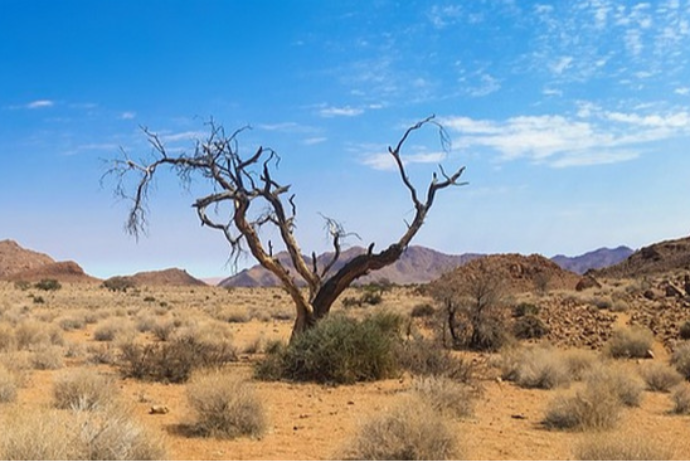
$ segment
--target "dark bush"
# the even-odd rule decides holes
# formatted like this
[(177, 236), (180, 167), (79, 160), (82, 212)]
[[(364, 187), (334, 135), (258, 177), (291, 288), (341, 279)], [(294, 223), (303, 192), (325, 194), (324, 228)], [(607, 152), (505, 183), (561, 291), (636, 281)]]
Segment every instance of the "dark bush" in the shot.
[(34, 287), (40, 290), (49, 291), (56, 291), (62, 288), (60, 282), (55, 279), (43, 279), (35, 284)]
[(679, 334), (681, 339), (686, 340), (690, 340), (690, 321), (685, 321), (681, 327), (680, 326)]
[(373, 305), (379, 305), (382, 301), (382, 297), (380, 293), (376, 292), (365, 292), (360, 298), (360, 305), (364, 304)]
[(353, 297), (344, 297), (341, 302), (344, 308), (350, 308), (356, 306), (361, 306), (361, 300), (357, 298)]
[(398, 371), (394, 348), (399, 338), (399, 331), (403, 320), (399, 316), (386, 313), (380, 313), (359, 321), (340, 315), (332, 315), (321, 321), (313, 328), (299, 335), (286, 347), (273, 346), (268, 348), (266, 358), (257, 365), (255, 371), (258, 378), (268, 380), (279, 378), (297, 381), (312, 381), (320, 383), (342, 384), (383, 379), (393, 376)]
[(425, 317), (430, 317), (434, 315), (436, 311), (432, 305), (428, 303), (416, 304), (412, 309), (410, 316), (414, 318)]
[(550, 331), (549, 327), (538, 317), (530, 314), (531, 315), (526, 315), (519, 318), (515, 321), (513, 331), (515, 337), (519, 339), (535, 339), (540, 338), (548, 334)]
[(195, 369), (216, 368), (237, 359), (236, 350), (226, 343), (212, 343), (202, 342), (192, 337), (182, 337), (173, 341), (146, 345), (140, 345), (132, 342), (124, 344), (121, 348), (122, 352), (118, 364), (121, 374), (125, 377), (130, 377), (142, 380), (176, 383), (186, 382)]
[(29, 289), (31, 286), (31, 284), (29, 282), (25, 281), (17, 281), (14, 283), (14, 287), (19, 290), (25, 291)]
[(102, 283), (102, 287), (107, 289), (113, 292), (125, 292), (129, 289), (132, 289), (136, 287), (135, 283), (129, 278), (120, 276), (116, 276), (107, 280)]
[(521, 317), (529, 315), (538, 316), (540, 309), (541, 308), (533, 304), (527, 303), (521, 303), (513, 308), (513, 317)]

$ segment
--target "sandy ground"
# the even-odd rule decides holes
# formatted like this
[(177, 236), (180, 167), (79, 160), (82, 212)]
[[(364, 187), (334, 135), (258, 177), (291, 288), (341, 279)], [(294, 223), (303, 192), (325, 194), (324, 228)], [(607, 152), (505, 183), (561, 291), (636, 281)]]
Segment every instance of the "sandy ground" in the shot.
[[(410, 386), (411, 378), (405, 376), (398, 379), (347, 386), (332, 387), (310, 384), (255, 382), (256, 389), (267, 410), (270, 431), (261, 439), (240, 438), (232, 441), (209, 438), (190, 437), (179, 432), (179, 427), (191, 418), (185, 395), (185, 385), (170, 385), (118, 379), (118, 384), (141, 422), (165, 439), (169, 458), (176, 460), (319, 460), (335, 458), (364, 421), (396, 403)], [(452, 425), (465, 458), (475, 460), (565, 460), (573, 458), (573, 449), (586, 437), (580, 432), (547, 431), (540, 423), (550, 399), (569, 390), (525, 390), (487, 375), (480, 382), (483, 392), (477, 403), (473, 417), (455, 421)], [(690, 460), (690, 418), (669, 414), (672, 403), (668, 394), (645, 392), (641, 407), (625, 410), (617, 429), (605, 434), (614, 439), (642, 438), (672, 449), (676, 459)], [(192, 313), (204, 306), (231, 304), (246, 308), (252, 306), (289, 307), (285, 298), (278, 299), (273, 291), (231, 292), (210, 288), (206, 289), (151, 290), (157, 299), (166, 299), (173, 309)], [(68, 289), (64, 293), (50, 294), (46, 306), (30, 309), (36, 317), (52, 310), (61, 313), (75, 309), (119, 309), (133, 313), (149, 308), (137, 296), (107, 293), (102, 288)], [(53, 380), (73, 367), (84, 366), (83, 358), (66, 359), (65, 367), (55, 371), (33, 371), (26, 386), (19, 390), (17, 404), (28, 409), (50, 406)], [(291, 327), (291, 320), (255, 320), (232, 324), (235, 343), (240, 348), (258, 339), (288, 339)], [(20, 308), (27, 296), (6, 285), (0, 288), (0, 307), (5, 313)], [(93, 338), (94, 324), (63, 334), (68, 342), (98, 345)], [(406, 310), (419, 301), (406, 292), (385, 298), (389, 308)], [(238, 363), (227, 366), (233, 373), (250, 376), (256, 356), (244, 354)], [(150, 415), (149, 410), (153, 404), (165, 405), (170, 412), (164, 415)], [(105, 374), (118, 375), (110, 365), (93, 366)], [(659, 344), (660, 353), (654, 361), (666, 359)], [(627, 364), (632, 369), (639, 367), (633, 360)]]

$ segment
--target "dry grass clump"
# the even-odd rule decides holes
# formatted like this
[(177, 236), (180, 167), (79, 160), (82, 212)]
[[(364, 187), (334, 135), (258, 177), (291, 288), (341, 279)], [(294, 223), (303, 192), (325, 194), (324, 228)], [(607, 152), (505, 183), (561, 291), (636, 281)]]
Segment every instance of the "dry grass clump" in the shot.
[(72, 413), (62, 411), (40, 409), (33, 412), (26, 412), (17, 407), (4, 414), (0, 434), (0, 458), (7, 460), (159, 460), (165, 457), (165, 450), (161, 441), (151, 435), (140, 425), (130, 418), (127, 410), (120, 408), (110, 408), (102, 412)]
[(643, 366), (640, 371), (642, 377), (645, 381), (647, 385), (647, 389), (651, 391), (670, 392), (671, 389), (683, 381), (683, 377), (673, 368), (663, 363), (657, 362), (651, 362)]
[(17, 346), (17, 344), (14, 329), (12, 326), (6, 323), (2, 323), (0, 326), (0, 352), (8, 352), (14, 350)]
[(597, 460), (628, 461), (637, 460), (641, 461), (650, 460), (671, 460), (674, 454), (668, 448), (662, 447), (649, 441), (642, 437), (622, 437), (611, 438), (611, 436), (597, 435), (592, 435), (587, 437), (579, 443), (575, 450), (575, 458), (579, 460)]
[(150, 330), (154, 337), (162, 341), (166, 341), (170, 339), (177, 328), (174, 320), (165, 318), (163, 319), (158, 319), (154, 320), (151, 326)]
[(117, 339), (119, 341), (127, 341), (135, 336), (135, 330), (133, 325), (128, 321), (124, 319), (108, 319), (103, 321), (97, 325), (94, 331), (94, 339), (97, 341), (113, 341)]
[(4, 460), (76, 460), (80, 458), (79, 450), (76, 444), (78, 440), (77, 436), (78, 432), (73, 423), (69, 419), (69, 415), (55, 411), (42, 411), (28, 412), (19, 407), (14, 407), (3, 413), (3, 418), (0, 424), (0, 458)]
[(446, 377), (458, 382), (468, 383), (472, 381), (474, 370), (473, 364), (469, 361), (457, 357), (437, 343), (423, 338), (419, 337), (399, 343), (395, 350), (398, 366), (416, 376), (425, 377), (429, 376)]
[(615, 331), (606, 346), (606, 351), (612, 358), (644, 358), (648, 356), (648, 352), (651, 350), (654, 339), (653, 334), (648, 328), (637, 326), (619, 329)]
[(17, 393), (17, 387), (16, 380), (14, 376), (8, 369), (1, 365), (0, 366), (0, 403), (5, 403), (12, 402), (16, 399)]
[(192, 428), (194, 432), (201, 435), (232, 439), (241, 436), (261, 437), (266, 432), (266, 414), (262, 403), (256, 395), (252, 385), (247, 381), (237, 376), (216, 371), (201, 375), (195, 376), (187, 386), (187, 399), (196, 416)]
[(608, 389), (614, 396), (618, 398), (621, 404), (630, 407), (636, 407), (640, 405), (644, 384), (640, 378), (631, 374), (622, 367), (614, 364), (600, 364), (589, 371), (585, 379), (587, 387), (595, 389)]
[(15, 329), (15, 337), (18, 349), (26, 350), (30, 350), (51, 345), (64, 345), (64, 339), (61, 332), (57, 326), (41, 322), (27, 320), (20, 323)]
[(441, 415), (437, 413), (428, 405), (416, 399), (408, 399), (386, 412), (376, 416), (361, 426), (357, 435), (336, 458), (342, 458), (346, 460), (450, 460), (459, 458), (459, 450), (455, 436)]
[(607, 430), (613, 428), (618, 421), (621, 408), (620, 400), (612, 392), (609, 387), (597, 386), (588, 386), (584, 389), (579, 391), (574, 396), (559, 396), (550, 402), (543, 422), (544, 426), (551, 429), (584, 431), (589, 430)]
[(165, 458), (166, 450), (163, 441), (150, 433), (147, 429), (132, 418), (130, 410), (122, 407), (109, 407), (101, 411), (82, 413), (76, 413), (76, 419), (80, 429), (78, 447), (81, 459), (88, 460), (161, 460)]
[(119, 394), (119, 389), (111, 379), (100, 374), (97, 371), (88, 369), (78, 369), (71, 371), (56, 379), (53, 386), (54, 406), (60, 409), (67, 409), (83, 411), (87, 411), (105, 408), (113, 403), (113, 399)]
[(592, 369), (600, 359), (591, 350), (584, 350), (574, 349), (572, 350), (568, 350), (561, 353), (562, 358), (573, 381), (580, 381), (584, 379), (588, 371)]
[(85, 327), (86, 323), (83, 316), (75, 315), (66, 316), (59, 319), (57, 323), (63, 331), (70, 331), (83, 329)]
[(672, 391), (671, 398), (674, 404), (672, 412), (676, 414), (685, 415), (690, 414), (690, 384), (683, 383), (678, 386)]
[(56, 346), (47, 346), (41, 348), (33, 353), (32, 360), (32, 364), (35, 369), (42, 370), (54, 370), (61, 369), (64, 364), (63, 360), (64, 354), (62, 347)]
[(503, 351), (500, 365), (503, 379), (514, 381), (519, 387), (528, 388), (552, 389), (570, 384), (571, 376), (568, 367), (561, 354), (556, 349), (538, 346), (534, 347), (508, 349)]
[(413, 381), (411, 391), (413, 395), (419, 398), (430, 406), (435, 411), (447, 417), (456, 418), (472, 416), (475, 392), (470, 386), (457, 382), (445, 377), (430, 376), (428, 377), (418, 378)]
[(690, 379), (690, 342), (684, 342), (674, 351), (671, 357), (671, 364), (675, 367), (677, 371), (687, 379)]

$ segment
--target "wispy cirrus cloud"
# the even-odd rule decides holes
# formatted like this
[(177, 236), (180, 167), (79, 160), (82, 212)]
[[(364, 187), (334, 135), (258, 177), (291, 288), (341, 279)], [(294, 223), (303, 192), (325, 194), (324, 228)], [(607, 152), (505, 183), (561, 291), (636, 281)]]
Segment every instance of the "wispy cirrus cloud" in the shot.
[[(364, 144), (351, 148), (351, 151), (357, 154), (361, 163), (376, 170), (395, 170), (397, 166), (393, 157), (388, 151), (388, 147)], [(408, 154), (400, 154), (404, 165), (419, 164), (428, 164), (430, 163), (437, 164), (443, 161), (447, 157), (447, 153), (442, 151), (426, 151), (421, 148), (416, 148), (414, 153)]]
[(51, 100), (43, 99), (44, 100), (39, 100), (33, 101), (23, 106), (27, 109), (36, 109), (53, 107), (55, 104), (55, 102)]
[(338, 107), (336, 106), (330, 106), (319, 109), (318, 114), (322, 117), (326, 118), (339, 117), (353, 117), (361, 115), (365, 112), (363, 108), (347, 106)]
[(632, 112), (607, 111), (593, 105), (586, 105), (574, 116), (550, 115), (513, 117), (503, 120), (479, 120), (466, 117), (451, 117), (441, 121), (448, 130), (458, 135), (453, 146), (469, 149), (483, 149), (497, 153), (502, 161), (523, 159), (559, 168), (607, 164), (629, 161), (639, 157), (648, 148), (648, 144), (678, 137), (690, 137), (690, 113), (686, 111), (641, 114)]

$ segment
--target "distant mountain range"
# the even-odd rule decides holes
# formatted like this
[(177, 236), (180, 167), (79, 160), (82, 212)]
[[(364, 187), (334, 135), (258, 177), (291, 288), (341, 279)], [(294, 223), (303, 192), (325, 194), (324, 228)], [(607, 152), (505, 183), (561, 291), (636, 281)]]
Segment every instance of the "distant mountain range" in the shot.
[[(438, 278), (445, 273), (485, 255), (473, 253), (468, 253), (457, 255), (449, 255), (421, 246), (410, 246), (396, 263), (358, 279), (356, 284), (364, 284), (375, 281), (386, 280), (397, 284), (426, 283)], [(590, 269), (596, 269), (615, 264), (625, 259), (633, 253), (632, 249), (622, 246), (615, 249), (602, 248), (576, 257), (569, 257), (558, 255), (550, 259), (564, 269), (579, 274), (583, 274)], [(252, 287), (275, 286), (279, 285), (278, 279), (271, 273), (259, 265), (256, 265), (220, 282), (219, 286), (230, 287)], [(332, 271), (336, 272), (350, 259), (367, 251), (361, 247), (353, 247), (343, 252), (338, 263), (334, 267)], [(295, 271), (286, 251), (275, 255), (283, 265), (291, 270)], [(317, 257), (317, 266), (321, 268), (332, 258), (333, 253), (326, 253)], [(311, 265), (311, 258), (305, 257), (306, 262)]]
[[(409, 246), (398, 261), (387, 267), (362, 277), (356, 281), (359, 285), (375, 281), (386, 280), (398, 284), (423, 283), (436, 279), (442, 274), (483, 255), (480, 254), (448, 255), (422, 246)], [(225, 287), (251, 287), (274, 286), (279, 285), (278, 278), (258, 264), (235, 275), (223, 280), (219, 285)], [(366, 249), (359, 247), (351, 247), (342, 252), (339, 259), (330, 271), (334, 274), (348, 261), (358, 255), (365, 253)], [(287, 252), (281, 252), (275, 256), (286, 268), (298, 276)], [(323, 268), (332, 258), (334, 254), (330, 252), (317, 256), (317, 268)], [(312, 266), (312, 258), (304, 256), (308, 265)], [(295, 278), (299, 281), (303, 281), (300, 276)]]
[(578, 274), (583, 274), (592, 269), (599, 269), (614, 265), (628, 258), (634, 251), (628, 247), (624, 246), (620, 246), (614, 249), (602, 248), (574, 257), (569, 257), (562, 255), (556, 255), (550, 259), (562, 268)]
[(627, 258), (614, 265), (608, 266), (595, 272), (597, 276), (617, 278), (632, 278), (678, 270), (690, 270), (690, 237), (664, 241), (646, 246), (635, 252)]

